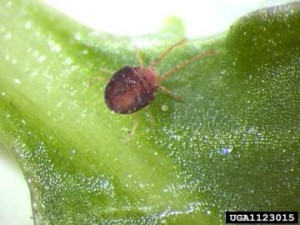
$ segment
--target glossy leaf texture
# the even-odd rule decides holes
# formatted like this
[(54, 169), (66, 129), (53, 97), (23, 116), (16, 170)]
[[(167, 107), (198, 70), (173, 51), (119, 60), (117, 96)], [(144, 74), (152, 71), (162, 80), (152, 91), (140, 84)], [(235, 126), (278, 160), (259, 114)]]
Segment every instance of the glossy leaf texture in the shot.
[(76, 23), (36, 1), (0, 1), (0, 141), (16, 156), (31, 191), (35, 224), (209, 224), (225, 224), (225, 210), (300, 210), (300, 169), (299, 164), (300, 132), (300, 4), (296, 3), (261, 10), (245, 16), (232, 25), (226, 33), (212, 38), (190, 40), (170, 53), (157, 68), (158, 72), (162, 73), (199, 52), (213, 49), (217, 54), (202, 59), (181, 70), (163, 82), (164, 86), (183, 98), (181, 103), (160, 92), (156, 94), (155, 101), (139, 113), (137, 131), (131, 136), (127, 135), (136, 120), (135, 115), (128, 116), (112, 114), (105, 105), (102, 92), (111, 74), (102, 73), (103, 69), (115, 71), (126, 65), (136, 66), (135, 47), (138, 42), (145, 64), (150, 64), (164, 49), (184, 37), (180, 23), (173, 24), (158, 33), (134, 38), (118, 37), (94, 31)]

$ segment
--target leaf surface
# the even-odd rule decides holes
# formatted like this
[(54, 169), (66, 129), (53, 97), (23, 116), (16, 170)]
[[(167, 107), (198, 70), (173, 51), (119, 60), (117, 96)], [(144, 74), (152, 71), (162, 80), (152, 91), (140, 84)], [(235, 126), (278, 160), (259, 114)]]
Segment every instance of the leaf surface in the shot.
[[(139, 114), (137, 131), (128, 139), (128, 133), (135, 123), (135, 116), (114, 115), (106, 107), (103, 97), (104, 86), (111, 75), (98, 71), (106, 69), (115, 71), (126, 65), (138, 66), (135, 54), (135, 42), (140, 43), (143, 60), (147, 66), (166, 48), (183, 37), (183, 29), (179, 22), (171, 24), (159, 33), (132, 39), (93, 31), (34, 1), (1, 1), (0, 6), (0, 74), (0, 140), (16, 157), (23, 171), (31, 192), (35, 224), (224, 224), (224, 211), (231, 210), (299, 210), (300, 170), (299, 164), (300, 94), (300, 66), (299, 61), (300, 35), (300, 18), (299, 3), (270, 8), (258, 11), (241, 18), (225, 34), (205, 39), (190, 40), (170, 53), (157, 68), (160, 74), (200, 52), (212, 49), (218, 52), (213, 56), (204, 58), (179, 71), (163, 82), (164, 86), (183, 98), (184, 102), (179, 102), (162, 93), (157, 93), (155, 101)], [(98, 82), (90, 77), (102, 77)]]

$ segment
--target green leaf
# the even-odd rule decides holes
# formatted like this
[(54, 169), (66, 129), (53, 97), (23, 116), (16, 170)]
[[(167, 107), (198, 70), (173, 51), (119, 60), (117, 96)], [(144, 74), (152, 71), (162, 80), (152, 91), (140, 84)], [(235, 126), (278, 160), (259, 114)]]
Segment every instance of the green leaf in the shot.
[[(212, 38), (191, 40), (168, 55), (158, 67), (158, 72), (162, 73), (198, 53), (210, 49), (218, 52), (213, 56), (204, 58), (188, 66), (164, 81), (163, 85), (183, 98), (184, 102), (179, 102), (162, 93), (158, 93), (154, 102), (145, 110), (141, 111), (136, 132), (128, 139), (128, 133), (135, 123), (135, 116), (114, 115), (107, 108), (103, 99), (103, 91), (107, 80), (111, 75), (100, 73), (99, 69), (117, 70), (125, 65), (137, 65), (134, 40), (124, 37), (117, 37), (91, 30), (34, 1), (17, 1), (0, 2), (0, 73), (0, 141), (14, 153), (23, 171), (31, 192), (35, 224), (209, 224), (225, 224), (224, 212), (228, 210), (300, 210), (299, 194), (300, 186), (299, 148), (300, 144), (300, 81), (299, 77), (300, 19), (299, 3), (265, 9), (245, 16), (235, 23), (226, 34)], [(135, 38), (141, 45), (141, 53), (146, 65), (155, 59), (163, 50), (183, 37), (182, 24), (174, 18), (170, 25), (159, 33)], [(91, 77), (102, 77), (99, 81), (90, 84)]]

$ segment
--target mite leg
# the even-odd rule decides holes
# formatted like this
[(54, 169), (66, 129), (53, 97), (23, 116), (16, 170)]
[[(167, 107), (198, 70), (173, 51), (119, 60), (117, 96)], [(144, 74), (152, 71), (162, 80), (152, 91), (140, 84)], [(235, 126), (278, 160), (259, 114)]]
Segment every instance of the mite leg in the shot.
[(182, 101), (182, 98), (179, 96), (175, 94), (171, 91), (165, 87), (160, 85), (159, 86), (159, 90), (160, 90), (173, 98), (178, 101)]
[(187, 60), (186, 60), (174, 67), (170, 70), (166, 72), (158, 78), (159, 83), (160, 82), (164, 80), (174, 73), (190, 64), (200, 59), (201, 58), (208, 56), (211, 56), (215, 54), (215, 51), (213, 50), (208, 50), (210, 51), (203, 52), (196, 55)]
[(133, 126), (128, 133), (129, 135), (129, 137), (134, 135), (138, 126), (139, 122), (139, 113), (138, 112), (134, 114), (135, 118), (134, 117), (134, 122)]
[(143, 68), (144, 67), (144, 63), (140, 53), (140, 50), (138, 46), (135, 46), (136, 58), (138, 62), (139, 66)]
[(115, 72), (108, 69), (101, 68), (97, 70), (99, 71), (97, 72), (102, 73), (111, 74), (111, 75), (115, 73)]
[[(134, 115), (134, 120), (133, 127), (129, 130), (128, 135), (128, 137), (124, 140), (125, 142), (129, 141), (132, 136), (134, 135), (139, 124), (140, 114), (140, 112), (136, 112)], [(151, 113), (151, 112), (148, 107), (146, 108), (147, 112), (147, 116), (150, 121), (150, 125), (151, 129), (154, 128), (154, 119), (152, 114)]]
[(150, 110), (149, 107), (147, 107), (144, 109), (148, 111), (146, 113), (148, 114), (146, 115), (147, 117), (148, 120), (149, 118), (150, 128), (153, 129), (155, 124), (154, 121), (155, 123), (153, 115)]
[[(89, 86), (90, 86), (96, 81), (107, 81), (107, 78), (104, 78), (100, 76), (93, 76), (89, 78)], [(101, 68), (96, 72), (99, 73), (106, 74), (110, 74), (110, 75), (114, 74), (114, 71), (113, 71), (106, 69)]]
[(147, 67), (152, 68), (153, 68), (157, 66), (162, 60), (170, 51), (176, 47), (180, 46), (181, 45), (186, 42), (186, 39), (183, 39), (181, 40), (168, 48), (164, 51), (162, 52), (160, 56), (156, 59)]

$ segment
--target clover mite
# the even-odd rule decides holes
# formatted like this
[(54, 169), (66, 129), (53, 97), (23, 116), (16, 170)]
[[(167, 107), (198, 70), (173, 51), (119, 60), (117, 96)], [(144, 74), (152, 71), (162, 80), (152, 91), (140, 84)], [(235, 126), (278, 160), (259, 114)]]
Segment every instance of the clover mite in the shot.
[(137, 49), (136, 53), (139, 64), (137, 67), (127, 65), (115, 72), (105, 88), (104, 99), (106, 104), (111, 111), (121, 114), (132, 114), (142, 109), (151, 103), (155, 99), (155, 95), (158, 90), (160, 90), (170, 95), (180, 101), (180, 97), (176, 96), (168, 89), (161, 85), (161, 82), (179, 70), (198, 60), (203, 57), (215, 55), (215, 50), (210, 50), (197, 54), (190, 58), (180, 63), (160, 76), (156, 70), (156, 66), (160, 64), (163, 58), (172, 50), (176, 47), (179, 46), (185, 42), (185, 40), (181, 40), (168, 48), (164, 51), (149, 65), (145, 67), (138, 49)]

